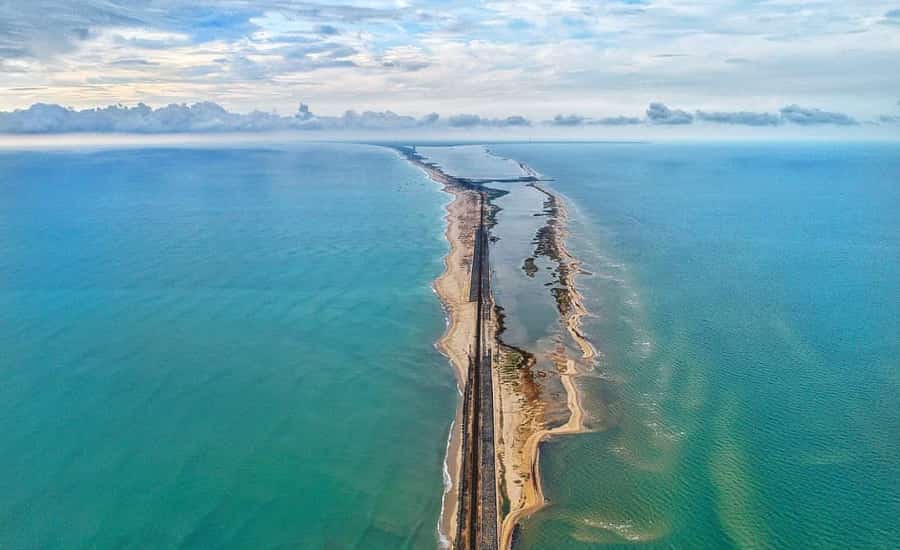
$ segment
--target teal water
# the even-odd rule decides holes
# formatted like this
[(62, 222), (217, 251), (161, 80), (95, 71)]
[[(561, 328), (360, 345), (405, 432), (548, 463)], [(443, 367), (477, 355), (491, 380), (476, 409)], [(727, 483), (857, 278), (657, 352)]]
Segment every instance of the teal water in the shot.
[(311, 145), (282, 149), (175, 149), (0, 153), (0, 470), (0, 548), (434, 548), (446, 439), (457, 396), (452, 371), (433, 347), (445, 324), (431, 286), (446, 250), (441, 221), (447, 196), (395, 153), (380, 148), (345, 145)]
[(566, 197), (571, 214), (571, 248), (592, 274), (578, 278), (592, 315), (584, 329), (603, 354), (596, 371), (581, 379), (595, 433), (556, 439), (544, 445), (541, 466), (550, 505), (525, 523), (519, 548), (655, 547), (659, 548), (893, 548), (900, 539), (900, 223), (900, 146), (871, 144), (668, 145), (664, 144), (492, 144), (496, 153), (525, 162), (556, 181), (551, 185)]
[[(451, 371), (432, 346), (444, 323), (430, 284), (443, 267), (442, 207), (448, 198), (390, 150), (350, 145), (307, 145), (288, 148), (0, 152), (0, 496), (0, 548), (167, 547), (434, 548), (441, 495), (441, 466), (457, 393)], [(524, 524), (520, 548), (672, 547), (683, 548), (891, 548), (900, 537), (900, 307), (900, 148), (883, 145), (751, 145), (503, 144), (490, 148), (550, 175), (570, 206), (571, 247), (591, 273), (578, 279), (592, 314), (584, 328), (603, 354), (596, 370), (581, 379), (595, 433), (555, 439), (544, 446), (541, 464), (549, 505)], [(521, 285), (521, 255), (529, 252), (538, 196), (519, 188), (505, 197), (492, 253), (497, 299), (511, 309), (508, 339), (531, 346), (552, 329), (552, 300)], [(480, 146), (429, 151), (449, 172), (474, 177), (517, 175), (515, 163), (485, 156)]]

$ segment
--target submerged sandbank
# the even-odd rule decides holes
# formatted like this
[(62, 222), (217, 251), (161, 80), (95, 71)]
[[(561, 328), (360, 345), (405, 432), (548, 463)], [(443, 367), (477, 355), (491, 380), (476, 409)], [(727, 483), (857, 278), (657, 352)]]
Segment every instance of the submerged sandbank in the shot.
[[(554, 297), (560, 321), (570, 337), (580, 350), (580, 356), (572, 357), (564, 345), (560, 345), (552, 352), (552, 360), (564, 390), (568, 419), (561, 425), (552, 426), (546, 420), (531, 430), (520, 449), (512, 449), (521, 455), (519, 467), (527, 470), (520, 473), (521, 489), (517, 491), (507, 490), (508, 497), (517, 492), (519, 497), (509, 503), (509, 513), (503, 518), (501, 533), (501, 548), (509, 548), (512, 544), (515, 533), (520, 521), (540, 509), (545, 503), (540, 476), (540, 444), (550, 436), (585, 432), (584, 419), (585, 415), (579, 390), (573, 378), (579, 375), (579, 364), (589, 367), (596, 354), (595, 348), (581, 331), (581, 320), (587, 313), (582, 296), (575, 285), (575, 277), (580, 271), (579, 263), (566, 246), (567, 212), (560, 197), (538, 183), (528, 184), (545, 195), (544, 212), (546, 223), (538, 231), (535, 237), (535, 256), (543, 256), (555, 263), (554, 275), (555, 283), (550, 291)], [(529, 276), (533, 276), (536, 257), (532, 256), (523, 260), (523, 268)], [(523, 163), (519, 164), (528, 175), (537, 177), (536, 173)], [(507, 479), (508, 488), (515, 485), (515, 480)], [(520, 425), (515, 428), (519, 430), (524, 426)]]

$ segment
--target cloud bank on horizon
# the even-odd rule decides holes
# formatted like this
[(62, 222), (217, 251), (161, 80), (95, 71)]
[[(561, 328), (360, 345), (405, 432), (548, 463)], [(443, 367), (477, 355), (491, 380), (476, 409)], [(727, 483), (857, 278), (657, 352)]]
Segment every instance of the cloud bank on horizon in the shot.
[[(899, 124), (900, 71), (890, 70), (900, 56), (900, 7), (895, 0), (840, 1), (834, 0), (608, 0), (443, 2), (439, 0), (341, 0), (337, 2), (269, 0), (0, 0), (0, 131), (19, 133), (89, 131), (177, 132), (283, 129), (490, 128), (686, 128), (708, 124), (762, 128), (828, 126), (841, 129)], [(295, 112), (300, 97), (328, 115)]]
[[(174, 104), (155, 109), (142, 103), (132, 107), (113, 105), (103, 108), (76, 110), (53, 104), (36, 104), (26, 109), (0, 113), (0, 134), (46, 134), (88, 132), (97, 133), (195, 133), (295, 131), (383, 131), (396, 130), (498, 128), (514, 129), (538, 125), (558, 127), (656, 125), (689, 125), (695, 122), (752, 126), (776, 126), (787, 123), (802, 126), (826, 125), (851, 126), (861, 124), (848, 115), (792, 105), (782, 108), (778, 114), (749, 112), (703, 112), (691, 113), (655, 102), (648, 105), (645, 118), (618, 116), (597, 119), (575, 114), (557, 115), (549, 120), (534, 122), (521, 115), (513, 115), (502, 118), (487, 118), (472, 114), (458, 114), (444, 118), (436, 112), (420, 117), (398, 114), (391, 111), (357, 113), (351, 109), (340, 116), (316, 115), (302, 102), (295, 114), (288, 116), (258, 111), (247, 114), (234, 113), (213, 102), (200, 102), (192, 105)], [(894, 123), (899, 118), (882, 115), (880, 123)]]

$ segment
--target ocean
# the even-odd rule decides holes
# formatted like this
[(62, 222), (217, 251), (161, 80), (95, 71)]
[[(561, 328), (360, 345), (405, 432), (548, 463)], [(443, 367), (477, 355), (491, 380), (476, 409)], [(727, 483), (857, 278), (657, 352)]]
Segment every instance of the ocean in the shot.
[(570, 248), (590, 274), (577, 278), (591, 314), (583, 328), (603, 356), (594, 370), (580, 380), (595, 433), (557, 438), (544, 445), (540, 464), (549, 505), (525, 522), (519, 547), (563, 549), (609, 547), (702, 548), (891, 548), (900, 540), (900, 223), (900, 146), (880, 144), (492, 144), (496, 153), (524, 162), (555, 181), (549, 185), (566, 197), (570, 213)]
[(0, 153), (0, 482), (0, 547), (7, 549), (58, 548), (435, 548), (447, 437), (458, 397), (453, 372), (433, 345), (444, 329), (444, 317), (430, 284), (444, 267), (443, 208), (449, 197), (392, 150), (359, 145), (300, 145), (287, 148), (110, 150)]
[[(0, 455), (0, 548), (202, 547), (207, 548), (435, 548), (443, 487), (443, 459), (458, 396), (452, 369), (434, 347), (446, 321), (430, 284), (442, 270), (445, 193), (391, 150), (347, 144), (0, 152)], [(493, 158), (480, 147), (421, 149), (452, 174), (473, 177), (513, 177), (521, 173), (515, 159), (553, 180), (545, 184), (565, 198), (569, 222), (568, 246), (586, 271), (576, 279), (590, 314), (582, 327), (601, 357), (579, 380), (591, 433), (552, 438), (542, 446), (540, 468), (549, 504), (523, 523), (516, 548), (891, 548), (900, 537), (900, 156), (898, 145), (829, 143), (712, 144), (580, 143), (489, 144)], [(556, 315), (550, 291), (534, 292), (523, 271), (523, 255), (531, 255), (540, 195), (509, 183), (492, 246), (493, 291), (508, 315), (505, 338), (519, 346), (545, 345)]]

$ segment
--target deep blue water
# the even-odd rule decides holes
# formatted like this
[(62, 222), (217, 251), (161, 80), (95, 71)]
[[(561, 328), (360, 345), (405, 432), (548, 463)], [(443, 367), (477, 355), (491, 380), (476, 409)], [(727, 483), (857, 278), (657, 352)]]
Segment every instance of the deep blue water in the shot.
[(442, 464), (457, 393), (451, 369), (432, 346), (444, 328), (441, 308), (429, 285), (441, 270), (446, 246), (441, 222), (446, 196), (417, 170), (387, 149), (346, 145), (308, 145), (286, 149), (175, 149), (0, 153), (0, 434), (0, 548), (434, 548), (442, 490)]
[(900, 146), (878, 144), (525, 144), (491, 146), (499, 154), (521, 160), (556, 180), (552, 186), (567, 197), (572, 217), (572, 247), (593, 274), (579, 279), (593, 315), (584, 328), (604, 355), (594, 374), (581, 381), (593, 412), (594, 433), (557, 439), (545, 445), (541, 464), (551, 504), (525, 524), (521, 548), (594, 548), (607, 545), (695, 548), (889, 548), (900, 540), (900, 242)]

